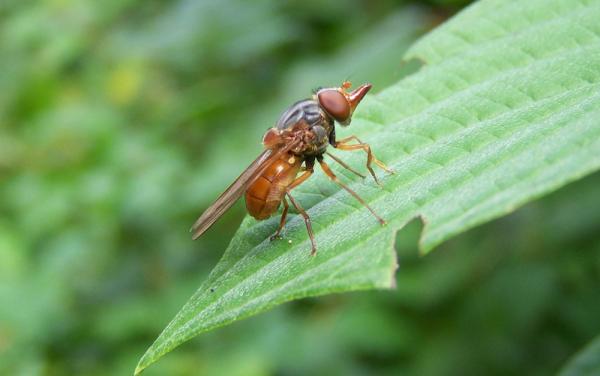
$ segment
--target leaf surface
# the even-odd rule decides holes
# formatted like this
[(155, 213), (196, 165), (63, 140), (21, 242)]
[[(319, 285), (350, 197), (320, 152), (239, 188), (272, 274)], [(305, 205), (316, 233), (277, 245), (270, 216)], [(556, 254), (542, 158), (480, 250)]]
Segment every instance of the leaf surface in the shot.
[[(246, 218), (211, 275), (186, 304), (140, 360), (136, 374), (180, 344), (201, 333), (257, 313), (292, 299), (352, 290), (394, 287), (396, 259), (393, 243), (398, 230), (413, 218), (421, 218), (425, 224), (420, 247), (426, 252), (453, 236), (477, 225), (511, 212), (523, 204), (600, 168), (600, 0), (483, 0), (468, 8), (415, 44), (407, 54), (407, 59), (419, 59), (425, 64), (420, 71), (383, 91), (364, 100), (349, 127), (338, 129), (338, 138), (353, 134), (371, 144), (377, 156), (395, 170), (397, 174), (383, 177), (383, 188), (377, 187), (371, 179), (357, 179), (329, 161), (336, 173), (364, 198), (389, 223), (384, 228), (355, 200), (320, 173), (293, 192), (311, 216), (319, 253), (310, 258), (310, 245), (303, 221), (299, 216), (291, 216), (284, 233), (285, 241), (270, 242), (269, 237), (277, 228), (278, 216), (262, 222)], [(332, 151), (356, 169), (364, 168), (365, 154)]]

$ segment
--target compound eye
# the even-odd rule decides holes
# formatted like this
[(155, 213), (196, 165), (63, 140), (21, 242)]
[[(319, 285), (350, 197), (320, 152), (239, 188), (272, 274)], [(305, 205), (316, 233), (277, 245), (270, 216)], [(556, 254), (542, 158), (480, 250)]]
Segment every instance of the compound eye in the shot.
[(326, 89), (320, 91), (317, 95), (320, 106), (330, 115), (337, 121), (341, 123), (345, 123), (351, 115), (351, 110), (350, 105), (348, 101), (344, 95), (339, 91), (335, 89)]

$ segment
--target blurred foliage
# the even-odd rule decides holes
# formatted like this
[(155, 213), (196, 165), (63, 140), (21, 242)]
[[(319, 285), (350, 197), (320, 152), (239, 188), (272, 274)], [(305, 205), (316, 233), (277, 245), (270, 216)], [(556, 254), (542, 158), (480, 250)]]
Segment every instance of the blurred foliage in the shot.
[(591, 376), (600, 374), (600, 336), (597, 336), (593, 341), (571, 359), (560, 372), (560, 376)]
[[(270, 1), (85, 1), (51, 0), (30, 3), (11, 0), (0, 3), (0, 279), (0, 375), (130, 374), (141, 354), (214, 266), (244, 212), (237, 206), (198, 242), (192, 243), (186, 230), (198, 214), (260, 149), (260, 135), (290, 100), (303, 96), (315, 86), (368, 78), (381, 88), (401, 78), (409, 69), (398, 62), (409, 42), (463, 5), (465, 1)], [(300, 301), (203, 336), (160, 361), (147, 374), (259, 375), (270, 374), (396, 374), (402, 371), (416, 374), (547, 373), (558, 369), (567, 358), (600, 331), (600, 306), (596, 287), (600, 274), (600, 198), (598, 173), (512, 215), (454, 239), (430, 256), (419, 258), (414, 250), (419, 229), (417, 224), (399, 233), (400, 268), (397, 291), (347, 295)], [(380, 73), (377, 77), (365, 76), (367, 67)]]

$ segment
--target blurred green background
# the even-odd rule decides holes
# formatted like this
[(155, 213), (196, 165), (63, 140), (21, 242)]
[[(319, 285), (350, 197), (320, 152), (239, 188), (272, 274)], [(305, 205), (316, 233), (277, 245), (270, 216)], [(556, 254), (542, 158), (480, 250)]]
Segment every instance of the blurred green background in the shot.
[[(466, 0), (364, 1), (121, 0), (93, 1), (52, 0), (33, 2), (10, 0), (0, 2), (0, 375), (131, 375), (140, 356), (215, 265), (245, 212), (239, 203), (200, 240), (192, 243), (187, 229), (206, 206), (226, 187), (260, 150), (260, 136), (290, 102), (308, 95), (313, 87), (339, 84), (343, 79), (374, 82), (376, 92), (416, 69), (400, 60), (411, 42), (467, 4)], [(299, 301), (201, 336), (166, 356), (144, 374), (153, 375), (389, 375), (550, 374), (600, 331), (600, 194), (598, 173), (523, 208), (509, 216), (459, 236), (424, 258), (416, 255), (420, 223), (413, 223), (399, 233), (397, 246), (401, 260), (396, 291), (353, 293)]]

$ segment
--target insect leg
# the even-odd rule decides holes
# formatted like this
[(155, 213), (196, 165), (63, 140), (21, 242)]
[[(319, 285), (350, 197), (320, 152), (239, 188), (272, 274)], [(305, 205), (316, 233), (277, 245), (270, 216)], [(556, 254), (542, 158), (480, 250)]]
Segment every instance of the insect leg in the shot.
[(340, 159), (338, 158), (334, 155), (328, 152), (326, 152), (327, 155), (343, 167), (355, 174), (359, 176), (364, 179), (365, 177), (364, 175), (358, 172), (353, 169), (348, 165)]
[[(312, 164), (307, 166), (305, 172), (297, 178), (284, 190), (287, 195), (291, 190), (299, 185), (305, 181), (313, 174), (314, 170)], [(284, 227), (286, 222), (287, 212), (288, 214), (289, 205), (284, 195), (282, 200), (284, 204), (284, 206), (279, 226), (275, 234), (271, 236), (270, 240), (272, 241), (276, 239), (281, 238), (280, 234)]]
[(287, 189), (287, 192), (291, 191), (294, 188), (301, 184), (305, 181), (313, 174), (314, 170), (312, 166), (306, 168), (308, 169), (303, 173), (290, 184)]
[(288, 213), (289, 205), (284, 195), (282, 202), (283, 201), (284, 206), (281, 217), (279, 226), (275, 234), (271, 236), (270, 240), (272, 241), (276, 239), (280, 239), (281, 238), (280, 234), (284, 226), (285, 226), (287, 214)]
[(296, 209), (304, 219), (307, 230), (311, 243), (311, 256), (314, 256), (316, 254), (317, 250), (315, 241), (310, 218), (303, 208), (300, 205), (291, 195), (288, 188), (288, 190), (286, 193), (288, 197)]
[[(380, 184), (371, 166), (372, 162), (373, 162), (388, 173), (395, 173), (390, 169), (382, 162), (377, 159), (372, 153), (371, 148), (369, 144), (363, 142), (355, 136), (350, 136), (336, 142), (333, 146), (338, 149), (343, 150), (349, 151), (358, 150), (364, 150), (367, 154), (367, 168), (377, 184), (381, 185)], [(350, 145), (346, 144), (351, 141), (354, 140), (358, 142), (358, 144)]]
[(382, 225), (384, 225), (387, 223), (378, 215), (377, 215), (371, 207), (355, 192), (338, 179), (337, 177), (323, 160), (322, 158), (318, 158), (319, 163), (321, 167), (327, 176), (333, 181), (348, 192), (364, 206), (373, 214)]
[[(311, 251), (311, 255), (316, 255), (316, 246), (312, 229), (310, 218), (305, 211), (295, 199), (291, 196), (290, 191), (294, 188), (298, 186), (308, 179), (314, 172), (314, 160), (310, 161), (306, 161), (306, 169), (304, 173), (297, 178), (288, 186), (286, 190), (286, 194), (300, 215), (302, 215), (305, 221), (305, 222), (311, 243), (312, 250)], [(277, 233), (278, 234), (282, 227), (280, 224), (280, 228)], [(285, 201), (285, 195), (284, 197), (284, 203)]]

